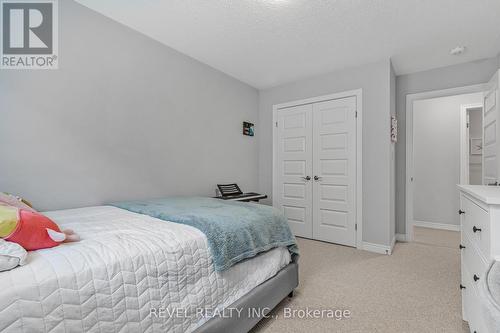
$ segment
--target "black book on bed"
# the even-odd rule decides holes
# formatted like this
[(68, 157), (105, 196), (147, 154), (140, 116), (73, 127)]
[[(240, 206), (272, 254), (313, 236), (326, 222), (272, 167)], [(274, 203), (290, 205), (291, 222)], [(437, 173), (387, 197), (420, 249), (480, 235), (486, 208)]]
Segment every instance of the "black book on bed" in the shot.
[(267, 198), (267, 195), (264, 195), (252, 192), (247, 193), (243, 193), (237, 184), (233, 183), (234, 184), (217, 184), (221, 196), (217, 197), (217, 198), (225, 200), (246, 201), (258, 201)]

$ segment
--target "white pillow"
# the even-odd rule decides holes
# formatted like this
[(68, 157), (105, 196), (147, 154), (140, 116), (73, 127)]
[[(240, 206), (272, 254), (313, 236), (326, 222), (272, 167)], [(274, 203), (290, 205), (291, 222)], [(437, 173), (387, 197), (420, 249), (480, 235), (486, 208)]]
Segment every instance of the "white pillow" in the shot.
[(27, 251), (23, 247), (16, 243), (11, 242), (0, 239), (0, 272), (10, 270), (20, 265), (24, 265), (26, 261)]

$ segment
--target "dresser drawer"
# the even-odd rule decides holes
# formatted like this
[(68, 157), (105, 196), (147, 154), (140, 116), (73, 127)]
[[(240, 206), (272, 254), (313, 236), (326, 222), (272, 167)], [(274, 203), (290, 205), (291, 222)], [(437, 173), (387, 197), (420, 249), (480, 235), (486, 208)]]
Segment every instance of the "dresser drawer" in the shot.
[[(476, 284), (470, 279), (467, 278), (462, 283), (465, 288), (466, 289), (462, 289), (462, 301), (464, 306), (465, 318), (469, 324), (470, 332), (483, 333), (490, 333), (487, 329), (483, 316), (481, 303), (482, 301), (479, 295)], [(466, 277), (470, 276), (472, 274), (465, 268), (463, 268)]]
[[(468, 279), (473, 285), (478, 285), (482, 280), (487, 269), (488, 265), (483, 256), (479, 254), (478, 250), (467, 234), (462, 234), (462, 245), (466, 247), (462, 249), (462, 280), (464, 284)], [(470, 276), (465, 276), (468, 274)], [(474, 275), (476, 278), (475, 280)]]
[(490, 236), (489, 217), (489, 213), (468, 197), (462, 194), (461, 199), (461, 221), (462, 233), (468, 236), (471, 242), (474, 243), (481, 252), (484, 258), (490, 258)]

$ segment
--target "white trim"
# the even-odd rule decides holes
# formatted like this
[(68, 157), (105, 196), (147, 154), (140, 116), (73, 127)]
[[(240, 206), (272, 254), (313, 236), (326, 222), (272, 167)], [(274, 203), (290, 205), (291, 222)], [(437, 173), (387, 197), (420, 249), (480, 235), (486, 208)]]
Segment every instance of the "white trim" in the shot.
[(379, 244), (370, 243), (366, 242), (363, 242), (363, 247), (362, 249), (366, 251), (371, 252), (382, 254), (389, 255), (392, 253), (392, 246), (383, 245)]
[(394, 238), (393, 236), (390, 247), (390, 250), (388, 254), (391, 255), (392, 255), (396, 242), (396, 237), (394, 234)]
[(363, 166), (362, 160), (363, 146), (363, 127), (362, 114), (363, 106), (362, 89), (354, 91), (356, 95), (357, 110), (356, 133), (356, 140), (357, 144), (356, 149), (356, 185), (356, 213), (357, 233), (356, 237), (357, 241), (357, 247), (358, 249), (362, 247), (363, 239), (363, 231), (362, 233), (363, 225), (363, 209), (362, 196), (363, 190), (362, 186), (363, 172), (362, 174)]
[(469, 86), (433, 91), (411, 94), (406, 95), (406, 165), (405, 208), (406, 212), (405, 217), (405, 229), (407, 242), (413, 240), (413, 185), (413, 120), (413, 105), (415, 101), (419, 100), (442, 97), (458, 95), (470, 93), (483, 92), (486, 88), (486, 84), (478, 84)]
[(397, 242), (406, 242), (406, 234), (396, 234), (395, 237)]
[(445, 230), (456, 231), (460, 231), (460, 225), (442, 223), (438, 223), (425, 221), (420, 221), (414, 220), (413, 222), (413, 226), (419, 227), (423, 227), (427, 228)]
[(320, 96), (273, 105), (273, 120), (272, 124), (273, 132), (273, 144), (272, 175), (273, 179), (272, 190), (272, 205), (276, 208), (276, 200), (273, 199), (277, 192), (276, 160), (276, 151), (278, 144), (277, 130), (275, 125), (277, 121), (277, 110), (300, 105), (308, 104), (349, 97), (356, 97), (357, 112), (356, 125), (356, 210), (356, 222), (357, 226), (356, 241), (356, 247), (359, 249), (364, 249), (363, 237), (362, 228), (363, 230), (362, 203), (362, 146), (362, 112), (363, 108), (362, 89), (357, 89), (348, 91)]
[(467, 127), (468, 121), (467, 113), (467, 109), (465, 105), (461, 105), (460, 108), (460, 184), (464, 185), (469, 184), (469, 151), (468, 147), (469, 147), (468, 141), (469, 131)]
[(460, 184), (464, 185), (468, 185), (470, 183), (469, 174), (470, 173), (469, 166), (469, 142), (470, 138), (469, 131), (470, 130), (467, 126), (468, 122), (469, 122), (467, 113), (469, 109), (483, 108), (483, 103), (475, 103), (473, 104), (464, 104), (460, 106)]
[(273, 105), (273, 110), (274, 108), (281, 109), (302, 105), (311, 104), (321, 102), (349, 97), (356, 96), (360, 95), (362, 93), (362, 89), (357, 89), (336, 93), (324, 95), (314, 97), (298, 100)]

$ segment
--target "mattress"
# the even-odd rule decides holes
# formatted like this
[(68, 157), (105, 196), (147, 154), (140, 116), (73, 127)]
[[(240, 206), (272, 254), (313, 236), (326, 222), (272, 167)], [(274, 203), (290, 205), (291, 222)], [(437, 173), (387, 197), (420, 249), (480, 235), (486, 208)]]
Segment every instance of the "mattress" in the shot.
[(481, 300), (481, 312), (488, 332), (500, 332), (500, 260), (491, 262), (487, 271), (485, 272), (486, 278), (479, 283), (480, 288), (478, 288), (479, 296)]
[(63, 228), (72, 228), (83, 238), (80, 242), (64, 244), (54, 248), (30, 252), (27, 265), (0, 274), (0, 332), (190, 332), (210, 319), (221, 314), (220, 310), (228, 306), (277, 273), (291, 261), (287, 248), (277, 248), (240, 263), (223, 272), (216, 272), (208, 248), (207, 240), (203, 233), (193, 227), (160, 220), (147, 216), (108, 206), (86, 208), (49, 212), (45, 213)]

